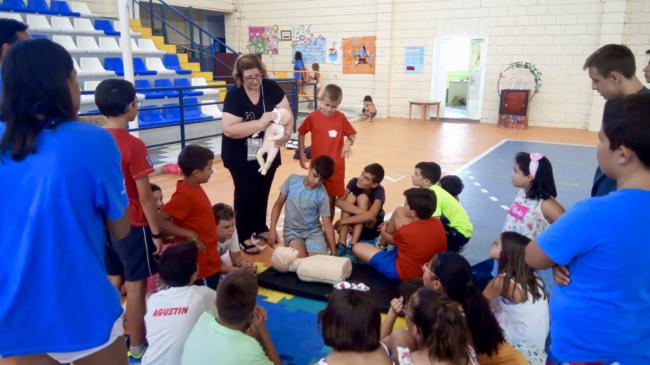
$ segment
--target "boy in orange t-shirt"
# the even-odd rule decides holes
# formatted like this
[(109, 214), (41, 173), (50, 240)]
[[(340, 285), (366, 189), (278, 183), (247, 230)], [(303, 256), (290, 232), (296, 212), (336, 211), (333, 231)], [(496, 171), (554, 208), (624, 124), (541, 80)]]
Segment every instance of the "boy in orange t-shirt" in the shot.
[(334, 204), (337, 198), (345, 195), (345, 159), (350, 155), (351, 147), (354, 143), (356, 136), (356, 131), (352, 126), (343, 113), (337, 110), (342, 100), (342, 90), (338, 85), (330, 84), (324, 88), (320, 103), (320, 110), (311, 112), (303, 122), (298, 130), (299, 134), (299, 148), (300, 164), (302, 168), (308, 169), (305, 154), (305, 135), (311, 132), (311, 156), (312, 160), (322, 155), (330, 157), (334, 162), (334, 174), (323, 183), (330, 198), (330, 211), (333, 217), (334, 211)]
[(436, 253), (447, 251), (447, 239), (443, 224), (438, 218), (432, 217), (436, 207), (436, 196), (431, 190), (423, 188), (412, 188), (405, 191), (406, 202), (405, 206), (395, 209), (389, 222), (381, 226), (380, 231), (383, 238), (391, 244), (396, 246), (395, 250), (383, 251), (372, 244), (360, 243), (353, 245), (352, 250), (354, 255), (361, 261), (367, 263), (388, 278), (401, 280), (422, 277), (422, 268)]
[(179, 153), (178, 164), (184, 175), (184, 179), (177, 182), (177, 188), (168, 203), (163, 206), (159, 214), (162, 228), (165, 234), (174, 235), (178, 242), (190, 241), (195, 242), (199, 250), (198, 259), (199, 271), (194, 285), (205, 285), (215, 290), (219, 281), (222, 263), (218, 254), (218, 247), (217, 226), (210, 201), (205, 192), (200, 185), (208, 182), (213, 172), (214, 153), (208, 149), (197, 145), (188, 145)]

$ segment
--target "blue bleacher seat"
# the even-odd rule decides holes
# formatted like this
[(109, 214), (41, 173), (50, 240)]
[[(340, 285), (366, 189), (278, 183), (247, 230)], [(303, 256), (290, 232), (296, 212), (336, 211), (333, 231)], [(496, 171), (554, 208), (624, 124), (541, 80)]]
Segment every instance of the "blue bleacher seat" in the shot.
[(162, 105), (169, 108), (163, 109), (162, 108), (162, 112), (163, 118), (169, 121), (173, 121), (174, 123), (178, 123), (180, 120), (180, 111), (179, 107), (177, 103), (168, 103)]
[(135, 80), (135, 87), (136, 89), (138, 93), (145, 95), (145, 99), (158, 99), (163, 98), (166, 96), (154, 91), (141, 91), (137, 90), (138, 89), (149, 89), (153, 88), (149, 80)]
[(0, 10), (5, 11), (25, 12), (26, 13), (33, 13), (35, 12), (30, 9), (29, 9), (23, 1), (24, 0), (4, 0), (3, 4), (1, 5), (0, 6)]
[(164, 118), (162, 113), (162, 109), (153, 109), (159, 107), (154, 105), (150, 105), (148, 106), (144, 106), (140, 108), (138, 117), (139, 123), (139, 127), (148, 127), (165, 125), (174, 123), (174, 121), (171, 121)]
[(48, 36), (44, 34), (30, 33), (31, 38), (34, 39), (44, 39), (48, 38)]
[(191, 70), (186, 70), (181, 67), (178, 57), (176, 54), (164, 54), (162, 58), (162, 61), (165, 67), (171, 70), (173, 70), (178, 74), (191, 74)]
[[(174, 87), (184, 88), (186, 87), (190, 87), (192, 86), (190, 80), (191, 79), (185, 78), (176, 78), (173, 83)], [(184, 90), (183, 92), (183, 96), (198, 96), (203, 95), (203, 92), (199, 90)]]
[(56, 15), (57, 13), (51, 10), (45, 0), (28, 0), (27, 7), (30, 10), (35, 13), (52, 15)]
[(184, 106), (184, 117), (186, 121), (190, 122), (194, 122), (205, 121), (213, 119), (213, 117), (202, 113), (200, 107), (198, 98), (183, 98)]
[[(119, 76), (124, 76), (124, 69), (122, 59), (119, 57), (106, 57), (104, 60), (104, 67), (106, 70), (113, 71)], [(155, 75), (157, 71), (147, 70), (141, 58), (133, 58), (134, 74), (137, 75)]]
[(116, 31), (113, 27), (113, 23), (109, 20), (103, 19), (95, 19), (94, 24), (95, 29), (98, 30), (103, 31), (106, 35), (115, 36), (119, 36), (120, 32)]
[(50, 6), (51, 4), (50, 9), (54, 12), (63, 16), (79, 17), (81, 14), (77, 12), (73, 12), (70, 8), (67, 2), (63, 0), (52, 0)]
[[(154, 87), (157, 88), (169, 88), (173, 87), (172, 83), (170, 79), (156, 79), (154, 82)], [(162, 90), (156, 92), (160, 94), (160, 95), (164, 95), (166, 97), (178, 97), (178, 91), (174, 90)]]

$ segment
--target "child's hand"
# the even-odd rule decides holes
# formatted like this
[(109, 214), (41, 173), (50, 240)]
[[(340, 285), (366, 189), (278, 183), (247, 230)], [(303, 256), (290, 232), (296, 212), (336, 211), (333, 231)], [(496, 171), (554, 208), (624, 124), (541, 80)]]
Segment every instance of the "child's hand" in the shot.
[(565, 286), (570, 284), (570, 274), (567, 266), (558, 265), (554, 265), (553, 268), (553, 274), (554, 282), (557, 284), (561, 286)]
[(248, 262), (249, 261), (244, 261), (242, 265), (242, 268), (256, 275), (257, 269), (255, 265)]
[(349, 158), (351, 155), (351, 144), (349, 140), (345, 140), (343, 148), (341, 152), (341, 157), (343, 157), (345, 159)]
[(269, 245), (273, 248), (278, 241), (278, 235), (274, 227), (269, 232), (267, 240), (268, 245)]
[(259, 339), (261, 332), (266, 330), (265, 323), (267, 316), (267, 312), (262, 308), (257, 305), (251, 314), (250, 325), (247, 331), (250, 336)]
[(156, 251), (152, 254), (155, 256), (162, 254), (162, 251), (164, 243), (163, 242), (161, 238), (154, 238), (152, 237), (153, 242), (156, 248)]
[(263, 122), (263, 128), (266, 128), (275, 118), (275, 113), (271, 112), (266, 112), (264, 113), (263, 113), (259, 120)]
[(301, 168), (306, 169), (310, 168), (309, 167), (307, 163), (307, 161), (306, 156), (305, 158), (303, 154), (300, 158), (300, 164)]
[(404, 305), (403, 304), (403, 297), (398, 297), (400, 298), (393, 298), (391, 301), (391, 305), (390, 310), (391, 310), (396, 314), (401, 315), (403, 312)]

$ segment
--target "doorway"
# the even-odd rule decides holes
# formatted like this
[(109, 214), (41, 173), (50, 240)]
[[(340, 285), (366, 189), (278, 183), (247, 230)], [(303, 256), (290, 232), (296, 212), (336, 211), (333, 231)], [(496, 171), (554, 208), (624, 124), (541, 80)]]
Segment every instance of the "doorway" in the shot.
[(431, 95), (432, 99), (441, 101), (442, 110), (441, 115), (447, 119), (480, 120), (481, 116), (487, 51), (487, 36), (442, 36), (436, 38), (434, 44), (433, 71)]

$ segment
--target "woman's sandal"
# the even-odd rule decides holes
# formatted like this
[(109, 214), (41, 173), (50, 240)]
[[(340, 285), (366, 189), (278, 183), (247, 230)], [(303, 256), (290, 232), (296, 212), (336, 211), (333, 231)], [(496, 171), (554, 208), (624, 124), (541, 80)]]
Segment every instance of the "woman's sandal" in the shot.
[(252, 244), (248, 244), (245, 242), (240, 242), (239, 245), (242, 251), (247, 254), (251, 255), (258, 254), (260, 251), (256, 245)]

